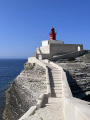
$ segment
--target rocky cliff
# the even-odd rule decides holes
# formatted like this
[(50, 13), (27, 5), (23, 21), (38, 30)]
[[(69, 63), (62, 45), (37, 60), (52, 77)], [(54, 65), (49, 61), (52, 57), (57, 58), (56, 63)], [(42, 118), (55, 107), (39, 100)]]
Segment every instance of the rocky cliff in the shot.
[(89, 101), (90, 103), (90, 51), (86, 51), (88, 52), (82, 56), (75, 58), (59, 59), (56, 61), (55, 62), (59, 65), (63, 67), (66, 73), (68, 80), (69, 85), (71, 89), (73, 96), (79, 98), (83, 100)]
[[(38, 98), (41, 93), (45, 93), (46, 91), (46, 80), (45, 75), (46, 77), (45, 69), (44, 69), (36, 64), (31, 64), (27, 62), (24, 66), (24, 70), (17, 76), (10, 88), (7, 92), (6, 97), (6, 106), (4, 112), (4, 116), (5, 120), (18, 120), (31, 106), (36, 104)], [(73, 96), (87, 101), (90, 101), (90, 50), (88, 53), (84, 55), (77, 58), (57, 59), (59, 60), (55, 61), (53, 62), (55, 62), (59, 65), (63, 67), (66, 73), (68, 80), (68, 82), (70, 86)]]
[(5, 120), (17, 120), (33, 105), (35, 105), (40, 94), (46, 92), (46, 85), (45, 80), (46, 82), (45, 74), (46, 76), (45, 72), (45, 68), (44, 70), (41, 66), (39, 66), (36, 64), (31, 64), (27, 62), (24, 66), (24, 70), (19, 74), (21, 75), (18, 75), (9, 89), (6, 94), (6, 106), (4, 112), (4, 116)]

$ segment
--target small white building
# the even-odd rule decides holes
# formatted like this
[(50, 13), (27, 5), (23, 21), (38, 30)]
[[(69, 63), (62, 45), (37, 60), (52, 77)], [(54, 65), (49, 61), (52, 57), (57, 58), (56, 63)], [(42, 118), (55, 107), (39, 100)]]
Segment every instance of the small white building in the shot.
[(81, 44), (64, 44), (64, 41), (62, 41), (56, 40), (56, 34), (54, 30), (54, 28), (52, 28), (51, 31), (50, 36), (50, 40), (46, 40), (42, 41), (42, 46), (37, 48), (35, 55), (38, 59), (44, 59), (53, 57), (55, 55), (59, 55), (75, 52), (84, 50), (83, 49), (83, 45)]

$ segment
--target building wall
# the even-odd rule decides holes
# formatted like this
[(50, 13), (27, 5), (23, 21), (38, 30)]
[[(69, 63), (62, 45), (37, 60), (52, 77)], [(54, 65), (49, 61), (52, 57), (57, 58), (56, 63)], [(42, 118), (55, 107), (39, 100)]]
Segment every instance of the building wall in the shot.
[(46, 41), (42, 41), (42, 46), (47, 46), (48, 44), (48, 40), (44, 40)]
[(48, 54), (41, 54), (43, 55), (38, 54), (37, 58), (39, 59), (43, 59), (52, 58), (52, 55)]
[(42, 46), (46, 46), (50, 44), (64, 44), (64, 41), (54, 40), (46, 40), (42, 41)]
[(60, 44), (62, 45), (54, 44), (50, 44), (50, 53), (51, 55), (60, 54), (64, 54), (72, 52), (82, 51), (83, 49), (83, 45), (79, 44)]
[(81, 44), (59, 44), (51, 43), (47, 45), (45, 43), (45, 46), (40, 46), (42, 47), (37, 48), (36, 55), (37, 58), (44, 59), (53, 57), (53, 55), (62, 54), (60, 55), (64, 54), (71, 53), (79, 51), (82, 51), (83, 49), (83, 45)]
[(42, 46), (37, 49), (37, 54), (50, 54), (50, 45), (46, 45), (48, 46)]

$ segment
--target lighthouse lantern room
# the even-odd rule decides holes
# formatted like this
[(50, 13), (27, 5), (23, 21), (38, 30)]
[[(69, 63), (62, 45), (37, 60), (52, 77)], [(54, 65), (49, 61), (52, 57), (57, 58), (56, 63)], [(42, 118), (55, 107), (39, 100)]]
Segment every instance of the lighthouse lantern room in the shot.
[(51, 31), (52, 32), (48, 34), (50, 35), (50, 40), (56, 40), (56, 34), (54, 28), (52, 26)]

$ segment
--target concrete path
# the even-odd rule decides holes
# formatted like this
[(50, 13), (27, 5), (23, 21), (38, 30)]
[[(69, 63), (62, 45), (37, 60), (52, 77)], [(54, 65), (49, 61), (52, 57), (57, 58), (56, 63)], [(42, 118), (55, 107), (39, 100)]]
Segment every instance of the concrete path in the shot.
[(62, 91), (62, 87), (61, 74), (60, 70), (59, 70), (53, 66), (49, 63), (46, 63), (43, 61), (49, 68), (50, 79), (51, 89), (52, 93), (50, 98), (47, 98), (45, 99), (43, 104), (41, 108), (37, 110), (36, 111), (34, 115), (30, 116), (27, 120), (64, 120), (64, 112), (63, 107), (64, 109), (63, 104)]

